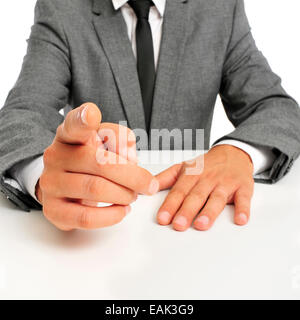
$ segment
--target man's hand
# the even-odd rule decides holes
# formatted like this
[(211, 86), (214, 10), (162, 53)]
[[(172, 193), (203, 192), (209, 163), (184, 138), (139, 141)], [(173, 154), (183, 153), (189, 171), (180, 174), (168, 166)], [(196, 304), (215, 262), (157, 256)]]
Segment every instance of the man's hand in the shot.
[(161, 225), (169, 225), (171, 222), (175, 230), (180, 231), (184, 231), (193, 224), (196, 229), (204, 231), (209, 229), (227, 204), (231, 203), (235, 203), (235, 215), (234, 220), (237, 225), (244, 225), (248, 222), (250, 214), (250, 205), (254, 187), (253, 172), (253, 166), (250, 157), (243, 151), (235, 147), (227, 145), (221, 145), (213, 148), (204, 155), (204, 168), (201, 174), (195, 175), (189, 175), (187, 170), (194, 166), (190, 163), (184, 163), (174, 166), (159, 174), (157, 177), (160, 183), (160, 190), (172, 188), (158, 212), (157, 219)]
[[(63, 230), (100, 228), (116, 224), (121, 221), (130, 210), (130, 203), (136, 200), (138, 193), (153, 194), (157, 192), (159, 187), (158, 182), (148, 171), (139, 167), (136, 160), (136, 145), (134, 133), (127, 128), (118, 125), (105, 123), (101, 124), (101, 113), (96, 105), (89, 103), (69, 112), (63, 124), (59, 126), (53, 143), (44, 152), (44, 170), (40, 178), (36, 193), (43, 206), (44, 216), (57, 227)], [(101, 208), (94, 206), (99, 202), (113, 203), (113, 205)]]

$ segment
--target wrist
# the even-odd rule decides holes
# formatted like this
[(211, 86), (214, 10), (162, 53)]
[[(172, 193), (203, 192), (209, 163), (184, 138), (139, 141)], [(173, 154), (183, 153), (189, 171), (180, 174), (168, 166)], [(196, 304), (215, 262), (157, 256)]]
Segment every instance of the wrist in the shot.
[(225, 144), (223, 145), (218, 145), (214, 146), (211, 150), (214, 150), (214, 148), (217, 152), (218, 149), (225, 153), (225, 154), (233, 156), (235, 159), (236, 157), (240, 158), (240, 160), (247, 162), (251, 168), (253, 172), (254, 168), (253, 162), (251, 157), (247, 152), (240, 148), (233, 145)]

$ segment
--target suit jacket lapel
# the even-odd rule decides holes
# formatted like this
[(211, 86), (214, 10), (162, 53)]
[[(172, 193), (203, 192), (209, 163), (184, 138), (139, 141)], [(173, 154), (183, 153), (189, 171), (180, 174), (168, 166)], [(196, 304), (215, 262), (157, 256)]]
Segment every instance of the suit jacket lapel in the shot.
[(183, 55), (186, 41), (186, 36), (188, 21), (188, 5), (186, 4), (187, 0), (167, 0), (165, 12), (161, 46), (160, 49), (160, 55), (158, 64), (155, 89), (152, 112), (151, 127), (156, 125), (156, 123), (160, 123), (162, 114), (168, 115), (172, 115), (172, 101), (175, 97), (177, 80), (180, 73), (179, 66), (180, 68), (180, 62)]
[(126, 25), (120, 10), (116, 11), (113, 8), (111, 0), (94, 0), (94, 5), (93, 9), (94, 15), (93, 20), (94, 26), (111, 67), (121, 98), (128, 121), (131, 128), (139, 128), (146, 129), (144, 111), (137, 71), (136, 62), (128, 36)]

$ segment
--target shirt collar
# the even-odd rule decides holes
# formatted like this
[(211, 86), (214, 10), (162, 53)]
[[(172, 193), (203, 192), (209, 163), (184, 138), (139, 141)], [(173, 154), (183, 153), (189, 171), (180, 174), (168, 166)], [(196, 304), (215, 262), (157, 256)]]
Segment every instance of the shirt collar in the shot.
[[(162, 18), (164, 15), (166, 3), (166, 0), (152, 0), (154, 4), (159, 12)], [(129, 1), (130, 0), (112, 0), (113, 5), (115, 10), (117, 10), (119, 9)]]

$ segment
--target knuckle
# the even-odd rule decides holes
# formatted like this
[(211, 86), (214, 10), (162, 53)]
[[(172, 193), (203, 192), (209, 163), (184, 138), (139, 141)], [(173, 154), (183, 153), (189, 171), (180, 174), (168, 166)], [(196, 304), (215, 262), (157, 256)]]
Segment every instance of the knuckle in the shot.
[(200, 190), (194, 189), (187, 195), (187, 198), (192, 199), (190, 200), (202, 198), (203, 194), (204, 193)]
[(204, 200), (204, 193), (198, 190), (192, 190), (188, 195), (186, 198), (187, 201), (196, 202), (200, 202)]
[(179, 189), (171, 189), (171, 190), (169, 194), (170, 197), (173, 197), (179, 199), (184, 199), (186, 195), (186, 194), (183, 190)]
[(49, 173), (43, 172), (41, 176), (40, 175), (39, 184), (40, 188), (44, 191), (46, 191), (51, 184), (51, 177)]
[(252, 197), (252, 194), (250, 193), (243, 192), (238, 194), (238, 198), (240, 201), (241, 202), (249, 202)]
[(60, 126), (60, 132), (67, 136), (71, 136), (72, 134), (73, 121), (72, 120), (74, 116), (74, 113), (77, 113), (77, 115), (79, 111), (77, 110), (73, 110), (67, 114), (65, 119), (64, 121)]
[(254, 182), (252, 185), (251, 183), (246, 186), (240, 188), (237, 193), (238, 193), (239, 197), (247, 198), (251, 198), (253, 196), (254, 190)]
[(91, 216), (88, 211), (86, 207), (82, 206), (79, 213), (78, 223), (80, 228), (87, 229), (91, 228), (92, 226), (92, 221)]
[(234, 187), (238, 185), (239, 181), (239, 179), (234, 177), (235, 176), (230, 176), (228, 177), (224, 178), (226, 179), (222, 179), (223, 182), (226, 187)]
[(84, 189), (87, 195), (95, 195), (99, 194), (99, 183), (98, 185), (97, 180), (92, 177), (87, 177), (84, 184)]
[(128, 205), (134, 202), (135, 200), (136, 202), (137, 197), (137, 193), (136, 193), (132, 191), (133, 192), (128, 192), (127, 195), (124, 200), (122, 204), (124, 205)]
[(212, 182), (206, 179), (200, 179), (202, 180), (198, 181), (194, 188), (191, 190), (190, 194), (192, 194), (196, 196), (203, 196), (203, 195), (208, 193), (208, 190), (210, 190), (212, 186)]
[(215, 190), (214, 194), (214, 198), (222, 200), (222, 201), (227, 200), (228, 195), (227, 191), (222, 188), (219, 188)]
[(64, 126), (64, 122), (58, 126), (56, 130), (56, 136), (59, 136), (60, 135), (62, 131)]
[(208, 170), (203, 173), (204, 178), (208, 181), (215, 181), (218, 179), (216, 178), (222, 179), (223, 174), (221, 174), (216, 170)]
[(43, 156), (44, 165), (47, 166), (51, 165), (55, 159), (56, 152), (53, 146), (52, 145), (50, 146), (49, 147), (45, 149)]

